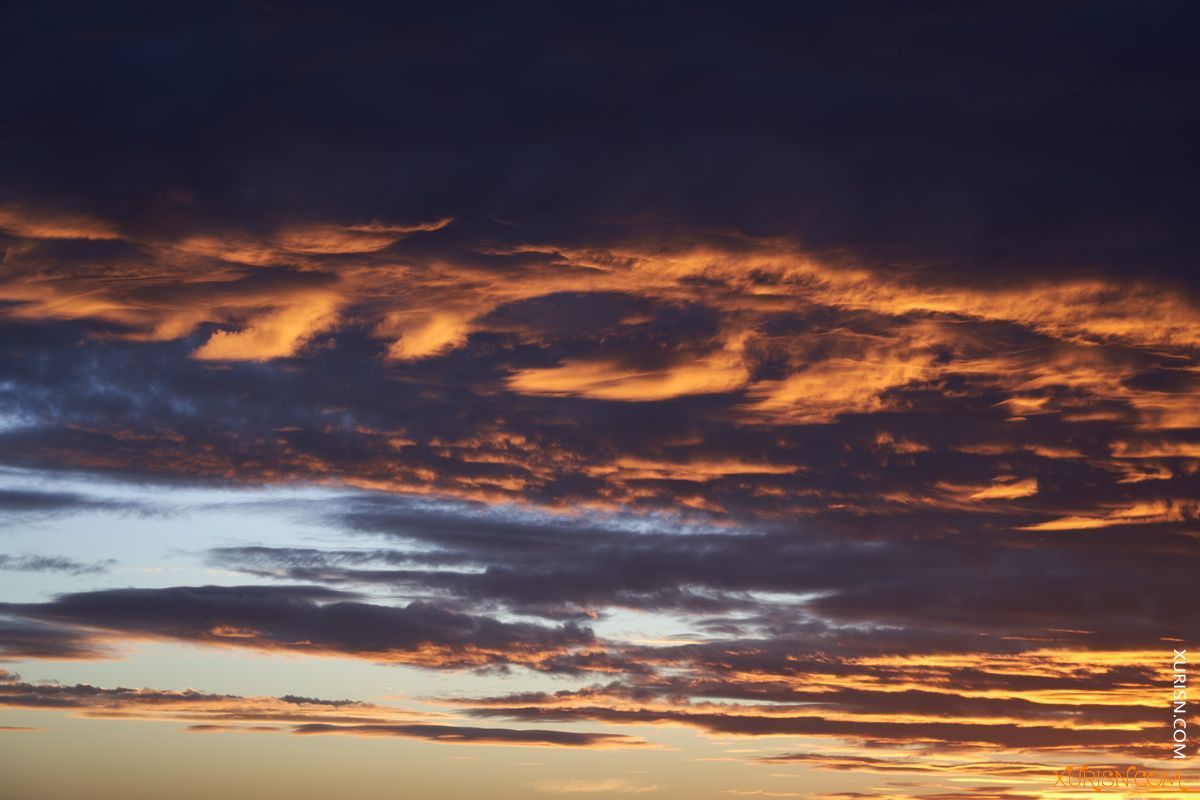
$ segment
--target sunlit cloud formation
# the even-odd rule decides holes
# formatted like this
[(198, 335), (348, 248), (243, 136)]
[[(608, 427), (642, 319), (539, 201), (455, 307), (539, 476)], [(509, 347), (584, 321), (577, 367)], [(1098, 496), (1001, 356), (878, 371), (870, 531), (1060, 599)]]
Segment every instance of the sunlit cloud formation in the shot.
[[(396, 777), (355, 759), (402, 765), (412, 790), (432, 796), (807, 797), (811, 800), (1027, 800), (1055, 796), (1054, 775), (1072, 764), (1172, 766), (1172, 684), (1182, 650), (1200, 651), (1200, 286), (1190, 53), (1196, 13), (1187, 3), (896, 4), (850, 2), (772, 10), (701, 4), (636, 8), (351, 9), (325, 5), (51, 11), (27, 4), (0, 12), (7, 83), (0, 96), (0, 727), (17, 754), (0, 769), (30, 798), (68, 791), (40, 764), (64, 758), (84, 775), (68, 795), (136, 796), (116, 775), (200, 796), (329, 795), (281, 764), (325, 763), (345, 796), (375, 796)], [(159, 747), (134, 769), (98, 768), (107, 730)], [(192, 751), (241, 765), (195, 787), (166, 773)], [(525, 767), (490, 755), (507, 747), (542, 748)]]

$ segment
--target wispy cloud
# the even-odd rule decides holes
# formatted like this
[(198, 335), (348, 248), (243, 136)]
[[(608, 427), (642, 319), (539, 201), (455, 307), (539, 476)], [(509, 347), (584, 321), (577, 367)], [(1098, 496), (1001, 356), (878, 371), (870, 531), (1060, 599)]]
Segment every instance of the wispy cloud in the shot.
[(609, 778), (611, 779), (593, 780), (582, 779), (540, 780), (528, 785), (537, 792), (557, 794), (604, 794), (608, 795), (641, 794), (655, 792), (659, 788), (657, 784), (638, 784), (622, 778)]

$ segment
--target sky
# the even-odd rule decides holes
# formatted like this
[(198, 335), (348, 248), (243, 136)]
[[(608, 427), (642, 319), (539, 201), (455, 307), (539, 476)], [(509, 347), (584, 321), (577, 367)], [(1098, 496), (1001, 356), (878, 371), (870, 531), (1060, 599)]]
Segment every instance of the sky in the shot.
[(1200, 790), (1196, 729), (1175, 693), (1200, 651), (1200, 248), (1194, 46), (1197, 5), (1186, 2), (812, 2), (790, 4), (9, 3), (0, 12), (0, 577), (0, 799), (429, 798), (1036, 800), (1093, 791), (1056, 782), (1080, 767), (1179, 773), (1169, 798)]

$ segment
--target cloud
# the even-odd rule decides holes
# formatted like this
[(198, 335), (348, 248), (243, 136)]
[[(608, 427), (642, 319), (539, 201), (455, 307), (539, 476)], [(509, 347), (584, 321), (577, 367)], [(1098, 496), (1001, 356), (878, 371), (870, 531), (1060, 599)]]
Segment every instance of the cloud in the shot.
[(70, 492), (50, 492), (17, 488), (0, 488), (0, 514), (20, 515), (61, 514), (97, 510), (137, 510), (143, 508), (142, 504), (135, 502), (118, 503), (109, 499)]
[(60, 572), (76, 575), (94, 574), (108, 571), (112, 564), (117, 563), (111, 559), (89, 563), (84, 563), (66, 557), (30, 555), (15, 556), (0, 554), (0, 570), (6, 570), (36, 572)]
[(883, 758), (845, 754), (789, 753), (761, 758), (762, 763), (773, 764), (803, 764), (836, 771), (866, 772), (883, 774), (896, 773), (967, 775), (980, 775), (992, 778), (1001, 777), (1023, 777), (1044, 778), (1054, 771), (1049, 764), (1026, 762), (988, 761), (976, 762), (932, 761), (921, 758)]
[(744, 337), (736, 337), (711, 353), (683, 358), (677, 363), (648, 368), (603, 361), (573, 361), (554, 367), (521, 370), (508, 378), (506, 384), (510, 390), (524, 394), (555, 396), (575, 396), (617, 401), (655, 401), (691, 395), (733, 392), (744, 387), (749, 377), (748, 367), (741, 353)]
[(34, 239), (63, 239), (108, 240), (121, 238), (114, 224), (85, 214), (59, 214), (43, 211), (34, 211), (20, 204), (10, 203), (0, 206), (0, 229), (19, 237)]
[[(451, 267), (403, 297), (401, 310), (374, 284), (360, 292), (351, 282), (379, 279), (381, 270), (237, 272), (233, 279), (166, 289), (117, 302), (121, 324), (146, 328), (121, 346), (84, 324), (23, 323), (11, 333), (3, 405), (12, 418), (38, 421), (0, 432), (0, 456), (21, 466), (99, 470), (115, 477), (240, 482), (317, 481), (365, 488), (563, 507), (686, 509), (733, 518), (796, 516), (842, 526), (883, 514), (900, 525), (1015, 529), (1096, 515), (1094, 486), (1103, 486), (1107, 502), (1128, 507), (1187, 498), (1195, 479), (1186, 464), (1193, 437), (1187, 415), (1198, 385), (1165, 372), (1186, 372), (1187, 350), (1125, 341), (1060, 339), (1011, 321), (907, 313), (901, 316), (794, 298), (790, 290), (765, 302), (733, 271), (729, 294), (655, 297), (655, 278), (628, 278), (620, 293), (597, 285), (607, 327), (559, 337), (561, 302), (580, 303), (590, 292), (537, 283), (544, 265), (528, 265), (529, 280)], [(769, 464), (777, 471), (698, 476), (696, 464)], [(493, 283), (503, 295), (467, 304), (486, 289), (461, 289), (455, 278)], [(30, 347), (58, 366), (50, 372), (28, 369)], [(1144, 521), (1178, 525), (1182, 518), (1165, 515)], [(1000, 500), (1017, 501), (998, 517)]]
[[(943, 541), (892, 547), (872, 542), (798, 545), (785, 531), (656, 533), (613, 526), (578, 529), (546, 520), (541, 528), (500, 516), (434, 517), (392, 502), (360, 505), (358, 523), (424, 542), (419, 548), (350, 550), (227, 548), (213, 553), (219, 563), (240, 565), (263, 576), (385, 586), (398, 594), (441, 597), (401, 606), (372, 605), (343, 590), (296, 585), (112, 590), (71, 594), (46, 603), (5, 605), (4, 613), (49, 624), (79, 626), (75, 636), (93, 647), (146, 638), (355, 658), (433, 668), (513, 666), (548, 673), (607, 676), (611, 682), (577, 690), (482, 698), (440, 698), (471, 716), (505, 718), (539, 726), (549, 721), (634, 725), (666, 723), (690, 726), (714, 735), (816, 737), (900, 747), (916, 742), (935, 752), (1017, 753), (1085, 746), (1132, 756), (1148, 751), (1157, 722), (1156, 675), (1148, 666), (1172, 626), (1145, 600), (1173, 582), (1148, 569), (1145, 586), (1106, 580), (1109, 596), (1077, 595), (1097, 573), (1097, 561), (1081, 562), (1078, 548), (1066, 550), (1081, 568), (1078, 585), (1062, 584), (1062, 597), (1051, 604), (1027, 603), (1005, 591), (1021, 573), (1029, 580), (1059, 558), (1036, 548), (958, 549)], [(505, 622), (452, 609), (498, 603), (521, 612), (542, 607), (544, 616), (621, 606), (683, 612), (708, 633), (679, 644), (599, 638), (571, 623), (555, 627)], [(387, 722), (320, 721), (320, 725), (364, 725), (331, 733), (441, 737), (439, 731), (392, 728)], [(1011, 560), (1012, 575), (983, 583), (966, 568), (983, 556), (995, 571)], [(1127, 575), (1143, 574), (1127, 551), (1117, 551), (1111, 566)], [(1101, 606), (1112, 609), (1087, 630), (1066, 628)], [(1031, 590), (1038, 597), (1057, 591), (1052, 582), (1071, 579), (1052, 572)], [(789, 602), (769, 595), (774, 591), (809, 592)], [(1116, 637), (1125, 649), (1099, 650)], [(363, 568), (395, 561), (405, 568)], [(919, 592), (907, 578), (924, 574)], [(485, 573), (469, 567), (490, 562)]]
[(645, 744), (639, 739), (619, 734), (475, 727), (468, 725), (398, 721), (445, 716), (349, 700), (335, 701), (303, 697), (251, 697), (186, 690), (103, 688), (85, 684), (67, 685), (51, 682), (25, 683), (17, 676), (0, 670), (0, 707), (22, 709), (64, 711), (91, 718), (189, 722), (188, 731), (203, 733), (250, 732), (262, 733), (288, 731), (298, 735), (331, 734), (404, 737), (444, 743), (576, 747), (625, 747)]
[(295, 733), (304, 735), (319, 734), (346, 734), (360, 736), (389, 736), (424, 739), (443, 743), (575, 747), (618, 747), (635, 746), (643, 742), (625, 735), (587, 733), (531, 729), (484, 728), (446, 725), (332, 725), (313, 723), (296, 727)]
[[(1183, 540), (1169, 530), (1146, 529), (1136, 546), (1116, 534), (1104, 541), (1057, 537), (1040, 531), (1016, 531), (991, 540), (979, 534), (940, 538), (841, 529), (821, 517), (802, 526), (780, 522), (732, 527), (681, 526), (677, 518), (576, 517), (429, 505), (412, 501), (365, 498), (326, 508), (330, 523), (369, 536), (387, 536), (387, 544), (347, 549), (235, 547), (212, 550), (211, 563), (259, 577), (431, 596), (467, 608), (499, 603), (512, 611), (555, 618), (601, 616), (613, 608), (694, 614), (712, 631), (803, 637), (814, 648), (831, 639), (847, 643), (860, 639), (846, 627), (872, 626), (862, 638), (921, 647), (927, 635), (935, 647), (956, 636), (978, 637), (978, 632), (1036, 643), (1052, 640), (1100, 647), (1115, 635), (1128, 647), (1148, 646), (1179, 629), (1168, 609), (1188, 606), (1171, 588), (1196, 565)], [(673, 474), (706, 484), (732, 473), (737, 481), (781, 477), (772, 465), (700, 465)], [(950, 495), (951, 509), (933, 513), (925, 519), (952, 519), (960, 497), (980, 490), (959, 487)], [(1004, 509), (974, 511), (976, 500), (969, 500), (962, 520), (977, 515), (1003, 519)], [(657, 476), (666, 466), (632, 464), (627, 467)], [(1008, 590), (1016, 581), (1029, 588), (1026, 594)], [(1105, 615), (1095, 620), (1090, 613), (1102, 607)]]
[(986, 750), (1002, 751), (1055, 750), (1110, 750), (1122, 753), (1143, 754), (1153, 748), (1160, 725), (1148, 725), (1138, 728), (1064, 729), (1060, 727), (1009, 723), (944, 722), (933, 721), (911, 722), (888, 720), (848, 720), (813, 714), (792, 716), (593, 708), (547, 714), (511, 708), (502, 712), (489, 709), (486, 714), (529, 722), (537, 720), (579, 721), (586, 720), (611, 724), (675, 723), (695, 727), (714, 735), (832, 737), (893, 747), (920, 744), (934, 750), (961, 750), (964, 746)]
[(470, 312), (460, 313), (441, 310), (425, 313), (393, 314), (383, 322), (377, 330), (383, 335), (397, 338), (387, 352), (390, 357), (403, 360), (430, 357), (462, 346), (466, 341), (471, 329)]
[[(672, 724), (689, 726), (717, 736), (791, 736), (842, 740), (850, 747), (868, 745), (878, 749), (874, 758), (795, 755), (794, 760), (834, 769), (888, 772), (920, 771), (1000, 776), (1016, 774), (1020, 754), (1039, 753), (1048, 758), (1090, 747), (1119, 758), (1151, 758), (1156, 753), (1155, 732), (1160, 727), (1157, 673), (1152, 665), (1158, 650), (1100, 652), (1053, 649), (987, 653), (971, 650), (904, 655), (850, 656), (846, 641), (830, 642), (815, 652), (799, 641), (712, 642), (674, 647), (643, 647), (625, 657), (655, 669), (648, 674), (574, 690), (522, 692), (500, 697), (455, 699), (452, 704), (477, 717), (501, 718), (531, 723), (589, 721), (623, 725)], [(864, 642), (888, 649), (889, 644), (864, 637)]]
[(195, 352), (195, 357), (204, 360), (234, 360), (257, 361), (293, 355), (301, 345), (336, 322), (337, 297), (326, 293), (315, 293), (307, 297), (297, 298), (290, 304), (280, 309), (267, 312), (252, 318), (247, 326), (237, 331), (217, 331)]
[(288, 228), (278, 234), (278, 243), (283, 249), (296, 253), (321, 254), (325, 255), (375, 252), (394, 244), (406, 235), (418, 232), (439, 230), (453, 221), (446, 218), (426, 223), (407, 225), (376, 222), (346, 225), (307, 225)]
[(459, 613), (416, 601), (400, 608), (352, 601), (353, 594), (323, 588), (298, 586), (206, 586), (157, 589), (116, 589), (62, 595), (50, 602), (38, 604), (0, 604), (0, 612), (51, 623), (80, 626), (130, 638), (179, 640), (213, 645), (348, 656), (386, 662), (445, 668), (499, 666), (518, 662), (534, 666), (554, 655), (591, 644), (592, 631), (569, 623), (554, 628), (528, 623), (502, 622), (488, 617)]
[(77, 660), (88, 660), (108, 658), (113, 655), (104, 645), (85, 632), (70, 628), (39, 624), (6, 618), (0, 611), (0, 661), (14, 661), (28, 659)]
[[(338, 542), (325, 548), (233, 541), (205, 556), (259, 586), (104, 589), (0, 607), (3, 658), (102, 658), (140, 639), (350, 658), (430, 668), (522, 670), (598, 684), (444, 702), (480, 717), (686, 726), (713, 736), (793, 736), (828, 751), (831, 738), (872, 752), (820, 763), (882, 773), (904, 752), (976, 779), (971, 763), (1015, 764), (1081, 747), (1124, 757), (1147, 753), (1161, 650), (1196, 633), (1195, 544), (1200, 446), (1194, 104), (1186, 103), (1191, 21), (1180, 3), (1152, 15), (1130, 7), (998, 3), (914, 8), (808, 3), (785, 14), (649, 8), (623, 19), (492, 9), (468, 19), (434, 8), (356, 17), (276, 8), (62, 16), (28, 3), (4, 12), (15, 37), (0, 58), (22, 80), (4, 89), (0, 241), (0, 464), (12, 468), (163, 487), (324, 486), (343, 498), (290, 509)], [(344, 734), (562, 743), (566, 733), (321, 718)], [(3, 488), (0, 509), (12, 518), (136, 505)], [(1005, 774), (995, 785), (919, 793), (934, 800), (1022, 797)], [(5, 556), (5, 566), (90, 570), (66, 558)], [(199, 716), (197, 731), (291, 726)]]
[(550, 779), (532, 782), (529, 786), (539, 792), (557, 794), (643, 794), (657, 791), (659, 787), (655, 784), (638, 784), (622, 778), (601, 779), (603, 780), (567, 779), (556, 780)]

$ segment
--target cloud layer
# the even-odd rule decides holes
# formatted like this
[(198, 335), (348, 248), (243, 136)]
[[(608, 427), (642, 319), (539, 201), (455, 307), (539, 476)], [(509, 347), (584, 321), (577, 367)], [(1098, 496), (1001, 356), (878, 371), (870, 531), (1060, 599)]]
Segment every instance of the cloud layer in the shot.
[[(448, 742), (600, 748), (641, 744), (645, 725), (768, 743), (738, 758), (756, 766), (902, 778), (812, 798), (1027, 799), (1039, 773), (1087, 755), (1155, 762), (1166, 749), (1163, 663), (1173, 649), (1196, 645), (1200, 461), (1200, 288), (1191, 50), (1195, 11), (1188, 3), (919, 3), (834, 2), (776, 9), (671, 3), (644, 8), (353, 9), (303, 5), (49, 11), (28, 3), (0, 9), (0, 28), (18, 32), (0, 53), (0, 146), (0, 519), (26, 540), (47, 530), (90, 534), (93, 516), (137, 512), (146, 529), (200, 530), (209, 511), (172, 492), (318, 486), (326, 494), (277, 504), (270, 539), (206, 529), (183, 546), (189, 577), (140, 573), (131, 586), (103, 558), (1, 543), (0, 566), (37, 590), (0, 596), (0, 656), (6, 663), (126, 658), (141, 641), (295, 657), (318, 656), (491, 681), (492, 691), (447, 692), (429, 716), (366, 703), (33, 683), (0, 672), (0, 705), (86, 715), (176, 720), (198, 733), (265, 730)], [(652, 794), (667, 781), (546, 777), (521, 789), (564, 794)]]

